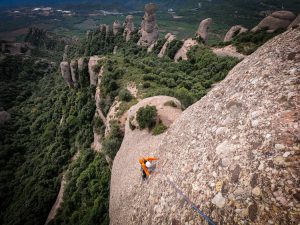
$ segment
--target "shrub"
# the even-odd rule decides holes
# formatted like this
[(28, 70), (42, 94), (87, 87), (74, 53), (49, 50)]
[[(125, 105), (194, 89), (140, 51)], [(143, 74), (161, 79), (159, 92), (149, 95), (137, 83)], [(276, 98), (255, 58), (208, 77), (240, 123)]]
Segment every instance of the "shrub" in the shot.
[(175, 93), (175, 97), (181, 102), (183, 109), (185, 109), (194, 103), (195, 99), (194, 98), (186, 88), (182, 87), (182, 88), (177, 89)]
[(159, 135), (163, 133), (167, 130), (167, 127), (161, 122), (157, 124), (152, 130), (152, 134), (156, 136), (157, 135)]
[(129, 102), (131, 101), (133, 97), (130, 92), (126, 89), (123, 89), (119, 91), (119, 96), (120, 100), (124, 101)]
[(151, 87), (151, 83), (150, 82), (146, 82), (144, 83), (143, 84), (143, 88), (147, 88)]
[(146, 107), (142, 107), (138, 110), (136, 119), (139, 125), (140, 129), (149, 128), (151, 129), (155, 124), (156, 120), (157, 112), (157, 110), (155, 106), (151, 106), (147, 105)]

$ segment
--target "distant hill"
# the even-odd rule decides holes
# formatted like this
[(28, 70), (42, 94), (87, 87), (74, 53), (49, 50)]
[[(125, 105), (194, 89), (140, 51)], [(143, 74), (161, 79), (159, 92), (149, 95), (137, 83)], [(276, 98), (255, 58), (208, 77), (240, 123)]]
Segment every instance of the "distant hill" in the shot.
[[(158, 4), (163, 8), (167, 7), (178, 8), (188, 8), (192, 7), (197, 8), (199, 3), (203, 4), (209, 2), (219, 4), (230, 4), (234, 6), (240, 7), (255, 8), (272, 8), (276, 9), (283, 8), (292, 10), (296, 10), (300, 11), (300, 1), (296, 0), (289, 0), (285, 1), (281, 0), (153, 0), (151, 1)], [(125, 1), (121, 0), (87, 0), (83, 1), (79, 0), (9, 0), (11, 1), (5, 0), (0, 3), (0, 7), (18, 6), (29, 5), (53, 5), (76, 4), (83, 4), (87, 3), (102, 4), (113, 5), (116, 3), (124, 7), (132, 9), (139, 9), (143, 8), (144, 4), (150, 2), (149, 0), (129, 0)]]

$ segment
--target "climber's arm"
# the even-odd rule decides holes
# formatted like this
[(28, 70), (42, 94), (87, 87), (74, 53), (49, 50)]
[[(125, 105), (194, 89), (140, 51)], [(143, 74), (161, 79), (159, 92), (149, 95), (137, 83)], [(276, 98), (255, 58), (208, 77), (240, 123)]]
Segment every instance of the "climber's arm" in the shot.
[(148, 161), (154, 161), (159, 159), (160, 158), (153, 157), (149, 157), (145, 159)]

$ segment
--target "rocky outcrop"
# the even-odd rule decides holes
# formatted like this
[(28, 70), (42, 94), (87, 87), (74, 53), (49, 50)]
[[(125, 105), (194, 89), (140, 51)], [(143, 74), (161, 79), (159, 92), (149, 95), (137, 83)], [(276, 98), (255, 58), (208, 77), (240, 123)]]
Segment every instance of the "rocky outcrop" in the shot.
[(246, 57), (246, 55), (244, 55), (238, 52), (237, 51), (236, 47), (232, 45), (227, 45), (229, 46), (226, 46), (222, 48), (212, 48), (212, 51), (217, 55), (221, 57), (225, 57), (227, 56), (237, 58), (241, 60), (242, 59)]
[(188, 52), (193, 46), (198, 45), (198, 42), (197, 41), (190, 38), (186, 40), (185, 40), (183, 45), (176, 54), (174, 58), (174, 59), (176, 62), (181, 59), (182, 60), (188, 60), (187, 54)]
[(78, 59), (78, 72), (82, 73), (83, 72), (87, 70), (88, 68), (88, 59), (84, 57), (82, 57)]
[(11, 117), (10, 113), (9, 113), (6, 111), (0, 111), (0, 126), (4, 124), (11, 119)]
[(248, 29), (243, 27), (244, 26), (238, 25), (231, 27), (229, 31), (226, 34), (224, 38), (224, 42), (228, 42), (231, 41), (233, 37), (242, 33), (244, 33), (248, 31)]
[(155, 13), (157, 8), (155, 4), (151, 3), (145, 5), (145, 16), (144, 14), (143, 20), (141, 24), (141, 28), (140, 33), (141, 31), (141, 37), (138, 43), (138, 45), (145, 46), (149, 46), (156, 41), (157, 41), (159, 35), (158, 28), (156, 20), (156, 15)]
[(66, 45), (64, 49), (63, 60), (64, 61), (66, 61), (68, 58), (68, 54), (70, 47), (69, 45)]
[(114, 20), (113, 27), (113, 34), (116, 35), (117, 35), (121, 28), (121, 25), (119, 21), (117, 19), (115, 22)]
[[(143, 135), (137, 131), (126, 134), (121, 148), (114, 161), (111, 186), (110, 209), (111, 224), (162, 224), (166, 223), (181, 224), (204, 224), (203, 218), (184, 202), (166, 179), (166, 177), (172, 181), (207, 215), (217, 224), (298, 224), (300, 207), (299, 170), (300, 149), (299, 142), (299, 126), (300, 94), (299, 90), (300, 64), (300, 28), (295, 28), (280, 35), (269, 41), (231, 70), (228, 76), (199, 101), (187, 109), (171, 126), (160, 144), (150, 141), (149, 145), (139, 147), (140, 140), (149, 141), (137, 135)], [(140, 181), (138, 157), (145, 155), (160, 157), (157, 173), (145, 182)]]
[(158, 55), (159, 58), (162, 58), (165, 54), (166, 51), (169, 44), (170, 43), (177, 38), (176, 37), (176, 36), (170, 33), (168, 33), (167, 35), (166, 33), (165, 40), (166, 40), (159, 54)]
[(96, 86), (98, 81), (98, 75), (99, 71), (97, 71), (97, 66), (99, 62), (101, 59), (101, 57), (97, 56), (91, 56), (89, 60), (88, 67), (90, 79), (90, 85)]
[(114, 55), (117, 54), (118, 46), (114, 46), (113, 53)]
[(72, 61), (71, 59), (70, 65), (71, 75), (74, 86), (77, 87), (78, 83), (79, 76), (78, 71), (78, 64), (77, 60), (73, 59)]
[(125, 20), (124, 27), (124, 31), (123, 35), (126, 39), (126, 41), (129, 41), (131, 37), (131, 35), (134, 31), (135, 29), (133, 20), (133, 16), (132, 15), (128, 15)]
[(252, 32), (256, 32), (265, 29), (268, 31), (266, 32), (273, 32), (279, 29), (287, 29), (288, 27), (293, 21), (296, 17), (293, 12), (287, 11), (276, 11), (262, 20), (258, 25), (251, 30)]
[(61, 73), (63, 78), (68, 85), (69, 87), (73, 87), (72, 75), (71, 77), (71, 75), (69, 62), (66, 61), (62, 61), (60, 64)]
[(294, 27), (300, 26), (300, 12), (299, 14), (294, 21), (290, 24), (288, 28), (296, 28)]
[(200, 23), (197, 31), (196, 34), (197, 37), (201, 37), (202, 38), (204, 42), (206, 42), (208, 37), (208, 30), (210, 27), (212, 23), (213, 22), (211, 18), (207, 18), (207, 19), (202, 20)]
[[(125, 130), (125, 135), (120, 149), (115, 157), (112, 169), (112, 173), (110, 195), (110, 221), (112, 225), (121, 224), (138, 224), (138, 222), (130, 221), (127, 215), (123, 220), (122, 216), (128, 211), (129, 215), (132, 214), (132, 210), (131, 206), (127, 208), (123, 203), (128, 202), (130, 198), (133, 198), (136, 193), (136, 187), (141, 185), (141, 181), (140, 168), (138, 160), (140, 156), (154, 156), (154, 152), (157, 147), (166, 134), (166, 133), (157, 136), (153, 136), (147, 129), (143, 130), (136, 129), (132, 131), (129, 126), (129, 122), (130, 118), (135, 118), (138, 109), (147, 105), (151, 105), (156, 106), (159, 116), (165, 125), (170, 126), (173, 122), (181, 113), (180, 105), (179, 101), (174, 98), (166, 96), (157, 96), (149, 98), (143, 100), (129, 110)], [(163, 105), (169, 101), (174, 101), (178, 106), (177, 108)], [(146, 224), (141, 221), (140, 224), (144, 224)], [(119, 178), (126, 178), (127, 179), (121, 179)]]

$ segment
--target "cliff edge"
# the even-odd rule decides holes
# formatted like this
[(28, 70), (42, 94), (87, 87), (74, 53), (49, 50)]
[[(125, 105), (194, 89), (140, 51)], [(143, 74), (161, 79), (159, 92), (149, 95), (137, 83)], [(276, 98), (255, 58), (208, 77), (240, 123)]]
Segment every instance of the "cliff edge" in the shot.
[[(159, 157), (160, 161), (157, 172), (146, 182), (136, 182), (122, 188), (124, 183), (134, 175), (138, 180), (139, 172), (138, 164), (133, 166), (136, 171), (130, 171), (137, 159), (125, 161), (119, 156), (126, 146), (126, 135), (120, 151), (115, 159), (114, 164), (122, 163), (123, 176), (118, 176), (118, 182), (111, 182), (110, 214), (111, 224), (204, 224), (203, 218), (190, 207), (180, 196), (160, 172), (163, 170), (165, 175), (171, 180), (208, 216), (217, 224), (300, 224), (300, 205), (299, 170), (300, 148), (299, 144), (300, 96), (299, 86), (300, 82), (300, 28), (288, 31), (272, 39), (232, 69), (228, 76), (199, 101), (184, 111), (168, 130), (159, 146), (155, 143), (151, 149), (151, 154)], [(112, 179), (116, 176), (117, 170), (112, 169)], [(134, 141), (139, 142), (139, 137), (132, 135)], [(144, 154), (143, 150), (137, 149), (140, 154)], [(115, 192), (116, 187), (123, 191)]]

